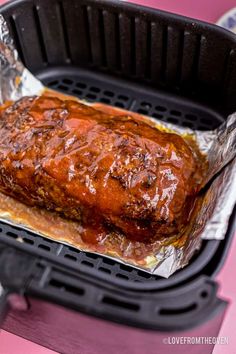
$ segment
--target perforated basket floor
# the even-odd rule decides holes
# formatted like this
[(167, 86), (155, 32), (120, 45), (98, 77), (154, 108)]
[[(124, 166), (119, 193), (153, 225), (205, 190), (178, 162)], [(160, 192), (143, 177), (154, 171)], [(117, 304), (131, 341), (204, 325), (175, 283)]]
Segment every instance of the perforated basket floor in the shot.
[(163, 92), (158, 92), (149, 88), (140, 87), (137, 92), (137, 86), (132, 87), (130, 83), (104, 75), (94, 74), (93, 72), (77, 69), (68, 69), (62, 68), (43, 72), (38, 75), (43, 80), (46, 86), (64, 93), (74, 95), (82, 99), (93, 102), (100, 102), (117, 107), (126, 109), (165, 121), (194, 129), (205, 130), (210, 130), (216, 128), (223, 119), (219, 114), (195, 103), (191, 101), (184, 100), (175, 96), (168, 95)]

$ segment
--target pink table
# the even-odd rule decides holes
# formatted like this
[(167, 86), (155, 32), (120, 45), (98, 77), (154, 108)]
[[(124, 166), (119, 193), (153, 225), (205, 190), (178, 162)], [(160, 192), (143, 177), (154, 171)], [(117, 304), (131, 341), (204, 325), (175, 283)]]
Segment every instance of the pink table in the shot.
[(216, 22), (220, 16), (230, 9), (236, 6), (236, 1), (234, 0), (174, 0), (128, 0), (130, 2), (156, 8), (167, 11), (206, 21), (209, 22)]
[[(236, 269), (236, 236), (231, 246), (230, 251), (224, 266), (217, 278), (220, 285), (220, 296), (227, 299), (230, 303), (229, 309), (219, 335), (229, 337), (229, 345), (225, 346), (215, 346), (213, 354), (234, 354), (236, 350), (235, 322), (236, 316), (236, 285), (234, 269)], [(179, 1), (171, 0), (130, 0), (130, 2), (141, 4), (180, 14), (210, 22), (215, 22), (224, 13), (228, 10), (236, 6), (235, 0), (183, 0)], [(0, 334), (0, 354), (55, 354), (57, 353), (6, 332), (2, 331)], [(0, 0), (0, 4), (5, 2), (4, 0)]]

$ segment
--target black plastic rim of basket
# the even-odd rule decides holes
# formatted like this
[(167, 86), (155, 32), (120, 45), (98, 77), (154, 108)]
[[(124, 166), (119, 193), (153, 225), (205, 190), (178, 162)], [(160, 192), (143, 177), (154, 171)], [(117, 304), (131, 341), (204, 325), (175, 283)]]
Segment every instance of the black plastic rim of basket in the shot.
[[(103, 279), (107, 281), (115, 282), (118, 286), (130, 287), (133, 289), (144, 289), (149, 290), (152, 288), (159, 288), (166, 287), (168, 282), (173, 281), (175, 277), (177, 280), (173, 282), (174, 284), (186, 278), (180, 274), (184, 274), (184, 272), (188, 273), (188, 277), (194, 276), (193, 275), (190, 265), (183, 270), (178, 273), (173, 277), (168, 280), (164, 279), (158, 280), (158, 282), (153, 282), (147, 281), (144, 283), (139, 284), (131, 282), (133, 283), (129, 284), (128, 282), (121, 279), (115, 279), (111, 278), (106, 275), (98, 274), (98, 272), (94, 270), (90, 270), (82, 265), (79, 265), (80, 270), (84, 270), (84, 272), (89, 274), (98, 276)], [(216, 241), (207, 242), (207, 244), (205, 248), (208, 252), (204, 255), (204, 250), (198, 257), (199, 260), (202, 256), (202, 263), (198, 265), (200, 269), (204, 268), (207, 264), (206, 260), (209, 261), (219, 248), (219, 244), (222, 244), (222, 242)], [(133, 8), (138, 11), (143, 11), (151, 13), (151, 14), (160, 13), (174, 19), (182, 19), (186, 22), (191, 22), (192, 20), (187, 18), (157, 10), (145, 7), (138, 7), (135, 5), (126, 3), (125, 5)], [(222, 32), (224, 31), (226, 36), (234, 36), (226, 30), (221, 29), (216, 26), (207, 24), (200, 21), (194, 20), (195, 23), (201, 25), (199, 26), (205, 25), (209, 29), (216, 31)], [(24, 0), (16, 0), (2, 6), (1, 10), (7, 9), (15, 6), (24, 2)], [(226, 246), (230, 238), (232, 238), (234, 226), (232, 222), (229, 227), (228, 238), (226, 241)], [(71, 262), (67, 261), (63, 262), (57, 259), (60, 264), (64, 264), (68, 266), (72, 266)], [(27, 245), (22, 245), (27, 251), (32, 253), (32, 248)], [(222, 262), (218, 260), (218, 264), (215, 271), (212, 274), (213, 277), (216, 271), (222, 264)], [(49, 255), (42, 251), (41, 250), (39, 254), (44, 257)], [(108, 2), (117, 6), (117, 1), (110, 1)], [(224, 249), (228, 249), (227, 245)], [(226, 254), (224, 251), (224, 258)], [(195, 270), (197, 268), (195, 263)]]
[[(148, 6), (126, 2), (122, 4), (122, 0), (121, 1), (113, 0), (99, 0), (100, 5), (109, 3), (109, 5), (122, 8), (124, 5), (129, 8), (135, 10), (139, 14), (144, 12), (151, 15), (160, 14), (164, 15), (169, 17), (167, 18), (181, 20), (185, 22), (191, 24), (193, 21), (196, 25), (205, 26), (209, 30), (220, 33), (225, 33), (226, 36), (234, 40), (235, 40), (235, 35), (230, 31), (213, 23), (209, 23), (203, 20), (199, 20), (194, 18), (181, 15)], [(2, 12), (18, 5), (19, 5), (31, 0), (11, 0), (5, 3), (0, 6), (0, 11)]]
[[(95, 269), (89, 268), (80, 263), (76, 264), (64, 258), (60, 259), (57, 255), (46, 252), (41, 249), (33, 248), (31, 246), (5, 237), (1, 239), (1, 243), (11, 246), (19, 250), (23, 251), (32, 256), (38, 256), (45, 260), (45, 262), (51, 261), (58, 266), (64, 266), (71, 271), (79, 271), (80, 273), (92, 278), (95, 277), (108, 284), (117, 286), (120, 289), (125, 289), (139, 291), (146, 291), (165, 290), (181, 284), (196, 278), (200, 275), (204, 274), (213, 279), (223, 265), (232, 241), (236, 227), (236, 208), (235, 206), (230, 222), (230, 223), (225, 240), (219, 241), (214, 240), (210, 241), (205, 241), (205, 245), (203, 249), (199, 254), (194, 262), (190, 263), (188, 266), (174, 274), (173, 276), (168, 279), (161, 278), (156, 281), (147, 281), (138, 283), (124, 280), (99, 272)], [(208, 268), (211, 263), (210, 272), (206, 271)]]

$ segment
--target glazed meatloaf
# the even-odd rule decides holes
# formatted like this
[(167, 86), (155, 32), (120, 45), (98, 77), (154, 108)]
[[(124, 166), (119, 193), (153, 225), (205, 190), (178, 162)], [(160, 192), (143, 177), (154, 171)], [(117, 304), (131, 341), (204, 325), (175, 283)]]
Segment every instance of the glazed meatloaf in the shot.
[(125, 113), (118, 116), (106, 113), (80, 102), (42, 95), (41, 97), (26, 97), (7, 107), (1, 109), (0, 130), (0, 191), (30, 206), (36, 206), (60, 213), (66, 218), (76, 220), (82, 224), (82, 237), (91, 242), (105, 232), (117, 231), (129, 239), (144, 242), (148, 242), (172, 236), (181, 232), (188, 220), (201, 180), (200, 171), (200, 162), (193, 148), (179, 135), (162, 131), (142, 120)]

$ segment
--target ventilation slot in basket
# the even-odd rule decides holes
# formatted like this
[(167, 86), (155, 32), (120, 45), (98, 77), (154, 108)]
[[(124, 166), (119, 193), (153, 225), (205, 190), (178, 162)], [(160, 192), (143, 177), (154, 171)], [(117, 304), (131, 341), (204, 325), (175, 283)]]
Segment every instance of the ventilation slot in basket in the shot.
[(37, 32), (37, 38), (39, 42), (39, 47), (41, 48), (41, 52), (44, 64), (47, 64), (48, 62), (47, 52), (44, 41), (42, 29), (41, 25), (38, 10), (39, 12), (39, 8), (40, 7), (37, 6), (33, 7), (34, 18), (35, 20), (35, 24)]
[(179, 308), (163, 308), (159, 310), (158, 314), (162, 316), (173, 316), (187, 314), (185, 313), (191, 312), (197, 309), (197, 307), (198, 307), (196, 303), (194, 303), (190, 305), (185, 307)]
[(140, 305), (138, 304), (133, 303), (121, 300), (119, 300), (115, 298), (107, 296), (104, 296), (102, 300), (102, 303), (108, 305), (112, 306), (113, 307), (119, 307), (117, 308), (128, 310), (138, 312), (140, 308)]
[(45, 84), (51, 88), (70, 94), (75, 95), (82, 99), (85, 99), (92, 102), (99, 102), (121, 108), (128, 109), (132, 106), (132, 110), (143, 115), (151, 116), (154, 118), (193, 129), (208, 130), (214, 129), (219, 124), (217, 120), (212, 120), (211, 116), (206, 115), (202, 116), (194, 111), (186, 111), (186, 108), (180, 107), (177, 105), (170, 105), (167, 103), (165, 107), (162, 100), (159, 105), (156, 100), (151, 101), (149, 100), (138, 100), (133, 101), (132, 98), (127, 95), (113, 89), (109, 89), (109, 87), (104, 88), (102, 83), (97, 83), (96, 87), (93, 83), (89, 84), (89, 80), (86, 80), (86, 82), (78, 81), (70, 77), (63, 77), (63, 78), (55, 80), (46, 81)]
[(21, 36), (18, 32), (17, 23), (17, 18), (13, 16), (11, 16), (10, 19), (11, 28), (13, 33), (14, 41), (14, 43), (16, 47), (20, 57), (24, 65), (26, 65), (24, 55), (22, 48), (21, 42), (20, 40)]
[(85, 293), (84, 289), (67, 284), (56, 279), (51, 279), (49, 283), (49, 286), (53, 288), (56, 288), (61, 291), (70, 293), (71, 294), (78, 296), (83, 296)]
[(67, 26), (65, 16), (65, 12), (63, 7), (63, 3), (61, 2), (58, 3), (59, 17), (61, 26), (63, 35), (64, 43), (65, 50), (67, 59), (66, 60), (69, 64), (71, 61), (71, 57), (69, 43), (69, 38), (67, 30)]

